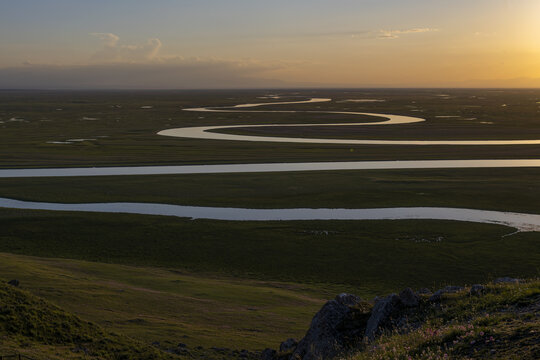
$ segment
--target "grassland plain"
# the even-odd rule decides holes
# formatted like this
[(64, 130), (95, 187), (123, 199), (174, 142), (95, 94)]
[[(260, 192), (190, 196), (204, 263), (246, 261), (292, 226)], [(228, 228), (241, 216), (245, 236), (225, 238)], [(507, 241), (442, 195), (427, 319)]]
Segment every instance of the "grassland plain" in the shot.
[(166, 267), (197, 272), (203, 272), (263, 280), (275, 280), (301, 283), (340, 284), (344, 287), (354, 287), (362, 294), (372, 295), (393, 291), (405, 286), (437, 286), (446, 283), (480, 282), (495, 276), (536, 276), (540, 265), (537, 233), (520, 233), (504, 237), (512, 231), (504, 226), (443, 221), (303, 221), (271, 222), (237, 222), (181, 219), (168, 217), (116, 214), (59, 213), (40, 211), (17, 211), (1, 209), (0, 222), (3, 234), (0, 238), (0, 251), (46, 257), (59, 257), (111, 263)]
[[(182, 111), (183, 108), (202, 106), (223, 106), (257, 102), (273, 101), (257, 99), (267, 93), (260, 91), (209, 91), (91, 92), (1, 91), (0, 99), (0, 168), (63, 166), (90, 166), (272, 162), (432, 159), (531, 158), (538, 157), (540, 146), (476, 146), (472, 147), (438, 146), (347, 146), (335, 145), (254, 143), (171, 138), (155, 135), (158, 131), (169, 128), (188, 126), (279, 123), (358, 121), (359, 117), (350, 115), (245, 113), (199, 113)], [(291, 130), (300, 137), (305, 130), (310, 135), (346, 137), (351, 136), (378, 138), (422, 138), (427, 136), (438, 139), (503, 138), (529, 139), (540, 137), (538, 122), (540, 90), (511, 90), (500, 92), (485, 90), (343, 90), (315, 91), (287, 92), (283, 99), (295, 100), (313, 97), (329, 97), (335, 100), (328, 103), (266, 106), (263, 110), (353, 111), (391, 113), (423, 117), (427, 119), (425, 123), (380, 127), (358, 127), (339, 134), (326, 128)], [(384, 102), (366, 103), (344, 102), (346, 99), (383, 98)], [(87, 139), (66, 144), (50, 142), (64, 142), (71, 139)], [(363, 117), (367, 122), (374, 119)]]
[(359, 208), (413, 206), (436, 206), (474, 208), (478, 209), (536, 213), (540, 211), (540, 188), (538, 184), (540, 168), (502, 169), (489, 169), (388, 170), (336, 171), (272, 173), (139, 176), (105, 176), (101, 177), (0, 179), (0, 197), (32, 201), (75, 203), (88, 202), (147, 202), (199, 206), (261, 208), (291, 208), (298, 207), (321, 208)]
[[(0, 209), (0, 277), (19, 277), (28, 289), (104, 327), (145, 341), (144, 333), (172, 345), (178, 333), (190, 337), (181, 342), (212, 347), (224, 344), (253, 349), (271, 345), (288, 334), (298, 337), (323, 299), (347, 290), (367, 298), (395, 291), (407, 286), (436, 288), (443, 285), (484, 282), (498, 276), (537, 277), (540, 268), (539, 233), (520, 233), (505, 237), (513, 230), (503, 226), (443, 221), (358, 221), (228, 222), (139, 215), (72, 213)], [(0, 92), (0, 168), (142, 165), (428, 159), (539, 158), (540, 146), (485, 146), (463, 147), (433, 146), (348, 146), (254, 143), (179, 139), (156, 136), (157, 131), (172, 127), (235, 124), (359, 121), (358, 116), (310, 114), (194, 113), (181, 110), (188, 107), (218, 106), (267, 101), (256, 98), (268, 93), (260, 91), (76, 92)], [(99, 202), (122, 201), (156, 202), (186, 205), (268, 208), (323, 207), (443, 206), (539, 213), (538, 169), (454, 169), (440, 170), (343, 171), (270, 174), (179, 175), (78, 178), (0, 179), (0, 196), (25, 200), (59, 202)], [(425, 117), (428, 122), (397, 127), (352, 129), (337, 134), (332, 128), (295, 129), (294, 136), (380, 138), (493, 139), (502, 138), (523, 139), (540, 138), (538, 90), (510, 90), (502, 92), (486, 90), (339, 90), (288, 92), (284, 99), (298, 100), (313, 97), (328, 97), (336, 100), (328, 103), (264, 107), (269, 110), (353, 111), (391, 113)], [(381, 99), (385, 102), (355, 103), (346, 99)]]

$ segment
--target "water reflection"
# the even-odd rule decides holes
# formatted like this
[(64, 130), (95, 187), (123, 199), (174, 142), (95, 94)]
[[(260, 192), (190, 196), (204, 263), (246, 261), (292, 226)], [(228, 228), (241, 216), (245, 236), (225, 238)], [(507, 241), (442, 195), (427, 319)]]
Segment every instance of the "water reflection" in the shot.
[(272, 172), (322, 171), (357, 170), (381, 170), (404, 169), (441, 169), (464, 168), (503, 168), (540, 167), (540, 159), (511, 159), (507, 160), (491, 159), (487, 160), (420, 160), (398, 161), (374, 161), (287, 163), (236, 164), (216, 165), (154, 166), (130, 167), (68, 168), (22, 169), (6, 169), (0, 170), (0, 178), (31, 177), (61, 177), (94, 176), (139, 175), (191, 174), (245, 173)]
[(303, 220), (389, 220), (422, 219), (449, 220), (497, 224), (509, 226), (522, 231), (540, 231), (540, 215), (458, 208), (428, 207), (379, 208), (369, 209), (311, 209), (307, 208), (285, 209), (254, 209), (186, 206), (148, 203), (98, 203), (70, 204), (35, 202), (22, 201), (4, 198), (0, 198), (0, 207), (8, 208), (61, 211), (73, 211), (140, 214), (183, 217), (187, 218), (238, 221), (280, 221)]

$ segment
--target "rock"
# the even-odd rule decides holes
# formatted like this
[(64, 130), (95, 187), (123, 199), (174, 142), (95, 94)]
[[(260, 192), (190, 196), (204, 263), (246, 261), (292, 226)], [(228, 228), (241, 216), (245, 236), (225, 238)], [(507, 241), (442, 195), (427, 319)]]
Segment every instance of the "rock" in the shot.
[(486, 290), (485, 286), (479, 284), (475, 284), (474, 286), (473, 284), (470, 290), (470, 294), (473, 296), (477, 296), (482, 295), (485, 291)]
[(370, 312), (370, 305), (362, 301), (359, 297), (349, 294), (340, 294), (334, 300), (328, 301), (314, 317), (311, 323), (310, 327), (305, 336), (298, 344), (290, 359), (314, 360), (319, 359), (326, 359), (334, 357), (352, 345), (357, 343), (362, 340), (366, 325)]
[(262, 351), (260, 359), (262, 360), (273, 360), (277, 358), (277, 353), (275, 350), (268, 348)]
[(399, 298), (403, 305), (407, 307), (417, 307), (419, 304), (419, 298), (417, 294), (415, 294), (413, 290), (409, 288), (405, 288), (399, 295)]
[(180, 343), (176, 346), (179, 348), (186, 348), (187, 346), (187, 345), (183, 343)]
[(348, 306), (353, 306), (357, 304), (357, 303), (361, 301), (361, 299), (355, 295), (351, 294), (343, 293), (336, 296), (335, 301), (336, 301), (341, 304)]
[(429, 299), (430, 302), (437, 302), (441, 301), (443, 293), (444, 294), (451, 293), (455, 293), (464, 290), (464, 288), (460, 286), (446, 286), (446, 287), (435, 292)]
[(211, 347), (210, 349), (217, 352), (222, 353), (224, 353), (228, 351), (229, 350), (228, 348), (216, 347)]
[(432, 293), (429, 289), (425, 288), (423, 288), (418, 291), (419, 296), (420, 295), (432, 295)]
[(178, 355), (187, 355), (192, 356), (192, 355), (188, 349), (184, 347), (176, 347), (178, 348), (169, 349), (165, 351), (167, 352)]
[(151, 345), (157, 347), (158, 347), (160, 346), (160, 342), (156, 341), (154, 342), (152, 342)]
[(520, 282), (520, 279), (508, 277), (501, 277), (494, 280), (495, 285), (496, 284), (511, 283), (516, 283), (516, 284)]
[(288, 353), (292, 353), (296, 348), (298, 344), (298, 343), (295, 339), (291, 338), (290, 338), (285, 341), (281, 343), (279, 350), (280, 353), (283, 354)]
[(379, 332), (383, 328), (389, 325), (392, 317), (396, 315), (402, 306), (402, 301), (401, 303), (400, 297), (395, 294), (392, 294), (378, 301), (375, 305), (373, 309), (370, 317), (367, 323), (364, 336), (371, 341)]
[(19, 280), (15, 279), (8, 281), (7, 284), (15, 287), (18, 287), (20, 284)]

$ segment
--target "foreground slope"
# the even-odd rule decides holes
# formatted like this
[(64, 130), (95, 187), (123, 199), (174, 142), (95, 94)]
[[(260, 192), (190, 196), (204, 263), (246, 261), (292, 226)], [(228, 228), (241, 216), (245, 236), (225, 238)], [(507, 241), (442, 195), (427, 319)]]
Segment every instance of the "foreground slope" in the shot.
[(282, 343), (278, 351), (266, 349), (263, 354), (263, 359), (293, 360), (340, 359), (354, 360), (385, 359), (540, 359), (540, 280), (527, 281), (509, 278), (500, 278), (487, 285), (474, 285), (470, 287), (448, 286), (434, 293), (425, 289), (416, 293), (409, 289), (403, 290), (399, 295), (392, 294), (382, 298), (376, 298), (373, 303), (364, 301), (354, 295), (342, 294), (325, 304), (315, 316), (305, 337), (298, 342), (291, 338)]
[(96, 359), (171, 359), (176, 357), (161, 352), (149, 346), (143, 345), (132, 339), (105, 331), (97, 325), (82, 320), (76, 316), (65, 311), (36, 296), (1, 282), (0, 287), (0, 355), (8, 355), (16, 352), (25, 354), (35, 359), (73, 359), (77, 358)]

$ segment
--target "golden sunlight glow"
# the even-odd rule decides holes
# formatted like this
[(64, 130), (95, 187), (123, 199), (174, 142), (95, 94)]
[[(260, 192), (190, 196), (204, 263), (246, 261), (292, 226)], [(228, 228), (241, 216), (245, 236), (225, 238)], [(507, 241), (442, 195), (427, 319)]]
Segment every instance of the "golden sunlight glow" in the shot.
[[(21, 86), (40, 86), (32, 79), (51, 79), (76, 78), (70, 86), (95, 80), (94, 73), (100, 73), (99, 81), (107, 84), (112, 75), (121, 83), (131, 83), (139, 73), (144, 74), (143, 86), (174, 87), (188, 79), (198, 86), (221, 87), (223, 83), (247, 86), (308, 86), (461, 87), (540, 87), (540, 0), (496, 0), (441, 2), (419, 0), (418, 11), (412, 11), (406, 2), (391, 1), (395, 6), (388, 6), (387, 2), (348, 2), (347, 7), (336, 6), (340, 1), (319, 3), (315, 8), (306, 0), (298, 0), (287, 5), (287, 9), (260, 2), (252, 2), (249, 11), (236, 0), (221, 10), (228, 15), (214, 25), (206, 19), (212, 16), (202, 4), (195, 2), (191, 13), (175, 2), (145, 27), (133, 27), (131, 21), (119, 23), (115, 16), (103, 12), (103, 25), (96, 27), (95, 22), (79, 24), (80, 31), (66, 33), (64, 24), (50, 21), (43, 17), (44, 25), (19, 18), (23, 8), (22, 2), (9, 2), (3, 13), (13, 8), (13, 16), (6, 15), (0, 27), (4, 40), (0, 46), (0, 87)], [(169, 14), (176, 14), (170, 21), (156, 20)], [(298, 8), (297, 16), (289, 17), (290, 8)], [(64, 76), (63, 71), (72, 72), (80, 78)], [(147, 11), (140, 10), (137, 16), (146, 19)], [(141, 1), (142, 8), (156, 10)], [(52, 11), (51, 6), (41, 5), (45, 11)], [(80, 13), (72, 9), (71, 19)], [(25, 32), (16, 30), (24, 24)], [(29, 70), (35, 77), (27, 76)]]

